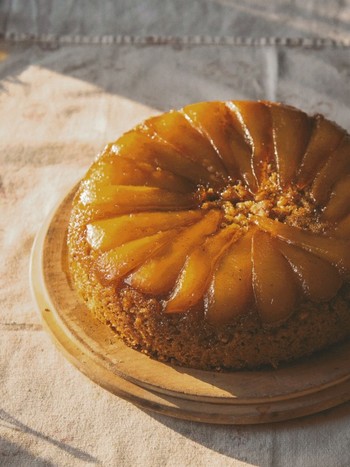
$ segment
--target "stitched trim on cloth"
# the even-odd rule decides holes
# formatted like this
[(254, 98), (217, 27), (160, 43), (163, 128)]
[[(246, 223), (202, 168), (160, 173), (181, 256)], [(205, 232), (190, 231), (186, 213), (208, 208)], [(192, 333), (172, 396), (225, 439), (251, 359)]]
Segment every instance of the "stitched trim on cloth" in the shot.
[(97, 35), (93, 36), (81, 35), (65, 35), (43, 34), (15, 33), (0, 33), (0, 40), (6, 41), (12, 43), (30, 43), (68, 45), (111, 45), (115, 44), (120, 45), (148, 45), (152, 46), (163, 45), (199, 46), (204, 45), (243, 46), (254, 46), (258, 47), (273, 46), (312, 48), (332, 47), (343, 48), (350, 47), (350, 38), (339, 39), (321, 38), (285, 37), (258, 37), (258, 38), (234, 36), (212, 36), (208, 35), (178, 36), (153, 35), (147, 36), (125, 35)]

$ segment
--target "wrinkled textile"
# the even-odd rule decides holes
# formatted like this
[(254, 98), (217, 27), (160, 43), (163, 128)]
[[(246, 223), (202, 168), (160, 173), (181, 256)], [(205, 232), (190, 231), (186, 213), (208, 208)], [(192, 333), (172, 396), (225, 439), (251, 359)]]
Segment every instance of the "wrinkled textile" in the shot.
[[(30, 250), (36, 233), (44, 219), (62, 196), (81, 176), (104, 145), (149, 115), (195, 101), (218, 99), (263, 99), (280, 100), (299, 107), (309, 113), (320, 112), (350, 130), (350, 49), (346, 47), (293, 47), (273, 45), (250, 46), (165, 44), (86, 45), (15, 42), (8, 40), (0, 44), (0, 248), (2, 260), (0, 266), (0, 465), (9, 466), (209, 466), (349, 466), (350, 403), (300, 420), (257, 426), (214, 426), (178, 420), (146, 412), (100, 388), (72, 366), (56, 348), (43, 328), (30, 293), (28, 274)], [(271, 35), (273, 22), (278, 25), (275, 33), (282, 33), (284, 23), (290, 36), (306, 35), (310, 24), (310, 35), (315, 35), (319, 24), (319, 34), (337, 39), (349, 36), (347, 2), (339, 2), (339, 15), (332, 18), (326, 2), (317, 11), (315, 2), (292, 2), (288, 10), (280, 1), (265, 11), (258, 0), (256, 9), (250, 1), (240, 7), (240, 15), (222, 22), (217, 34), (234, 34), (230, 27), (239, 24), (238, 36), (246, 33), (241, 22), (266, 14), (255, 30), (255, 36)], [(55, 34), (88, 34), (89, 16), (75, 22), (78, 12), (71, 1), (72, 28), (66, 20), (63, 30), (46, 23), (34, 7), (39, 2), (25, 2), (29, 13), (20, 15), (18, 2), (5, 1), (1, 8), (8, 11), (6, 32), (48, 33), (52, 27)], [(218, 17), (210, 3), (215, 3), (224, 14), (235, 1), (205, 1), (209, 33), (214, 35)], [(155, 12), (144, 5), (145, 25), (140, 34), (148, 34), (155, 29)], [(300, 17), (293, 31), (288, 18), (291, 8), (299, 8)], [(198, 1), (191, 4), (190, 15), (204, 14)], [(134, 34), (125, 15), (122, 33)], [(94, 26), (93, 34), (117, 33)], [(175, 33), (170, 27), (154, 31), (161, 34)], [(166, 1), (161, 12), (172, 11), (171, 2)], [(64, 13), (58, 9), (52, 13), (51, 21)], [(179, 34), (189, 34), (188, 30), (181, 29)], [(85, 23), (87, 30), (77, 28)], [(132, 2), (133, 9), (141, 9)], [(198, 25), (198, 34), (204, 33)]]

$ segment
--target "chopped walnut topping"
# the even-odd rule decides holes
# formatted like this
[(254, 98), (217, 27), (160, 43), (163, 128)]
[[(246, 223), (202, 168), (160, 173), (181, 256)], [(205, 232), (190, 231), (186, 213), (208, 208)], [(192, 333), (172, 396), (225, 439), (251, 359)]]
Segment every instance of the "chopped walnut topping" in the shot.
[(204, 186), (199, 188), (202, 209), (221, 208), (224, 214), (223, 226), (235, 223), (244, 228), (250, 225), (252, 215), (257, 216), (268, 217), (298, 227), (314, 231), (322, 231), (326, 226), (319, 220), (320, 212), (316, 207), (309, 193), (306, 189), (299, 189), (293, 185), (281, 189), (278, 178), (278, 174), (269, 167), (269, 175), (264, 182), (259, 188), (256, 193), (252, 194), (244, 185), (241, 181), (229, 184), (220, 192), (216, 192), (212, 188), (206, 189)]

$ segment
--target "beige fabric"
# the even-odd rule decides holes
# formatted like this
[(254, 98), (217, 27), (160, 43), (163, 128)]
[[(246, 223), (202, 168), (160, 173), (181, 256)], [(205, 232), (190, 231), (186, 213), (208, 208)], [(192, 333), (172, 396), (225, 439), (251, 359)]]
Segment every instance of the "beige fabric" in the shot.
[(0, 26), (8, 32), (38, 34), (82, 34), (91, 36), (97, 34), (119, 34), (148, 36), (154, 34), (179, 36), (190, 35), (209, 35), (224, 36), (231, 35), (256, 38), (269, 36), (284, 37), (320, 37), (344, 40), (350, 40), (349, 19), (350, 3), (346, 0), (242, 0), (143, 0), (100, 0), (98, 4), (84, 0), (63, 0), (54, 2), (35, 0), (21, 2), (14, 0), (3, 0), (0, 10)]
[(205, 425), (177, 420), (145, 412), (98, 387), (67, 362), (43, 330), (29, 290), (28, 270), (30, 249), (37, 230), (57, 201), (82, 175), (96, 153), (110, 140), (154, 112), (201, 99), (244, 98), (278, 98), (299, 106), (308, 111), (321, 111), (350, 129), (350, 100), (348, 85), (349, 49), (311, 51), (301, 49), (190, 47), (180, 50), (169, 47), (70, 47), (48, 50), (35, 46), (6, 46), (0, 55), (0, 136), (1, 184), (0, 249), (1, 253), (0, 378), (0, 465), (9, 466), (195, 466), (345, 466), (350, 464), (349, 438), (350, 420), (350, 402), (329, 411), (303, 419), (272, 425), (242, 427)]

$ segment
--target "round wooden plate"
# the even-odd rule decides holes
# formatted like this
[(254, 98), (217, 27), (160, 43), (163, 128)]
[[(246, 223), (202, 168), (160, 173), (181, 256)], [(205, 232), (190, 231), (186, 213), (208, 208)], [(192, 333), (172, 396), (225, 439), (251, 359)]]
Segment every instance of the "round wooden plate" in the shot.
[(273, 370), (222, 372), (203, 371), (174, 366), (159, 362), (124, 345), (111, 329), (93, 318), (77, 295), (70, 280), (67, 263), (66, 234), (71, 205), (76, 188), (74, 188), (58, 206), (44, 224), (38, 234), (33, 247), (30, 274), (33, 293), (45, 324), (56, 344), (77, 368), (102, 387), (144, 408), (179, 418), (210, 423), (237, 424), (251, 424), (285, 420), (318, 412), (337, 405), (350, 399), (350, 341), (310, 358)]

